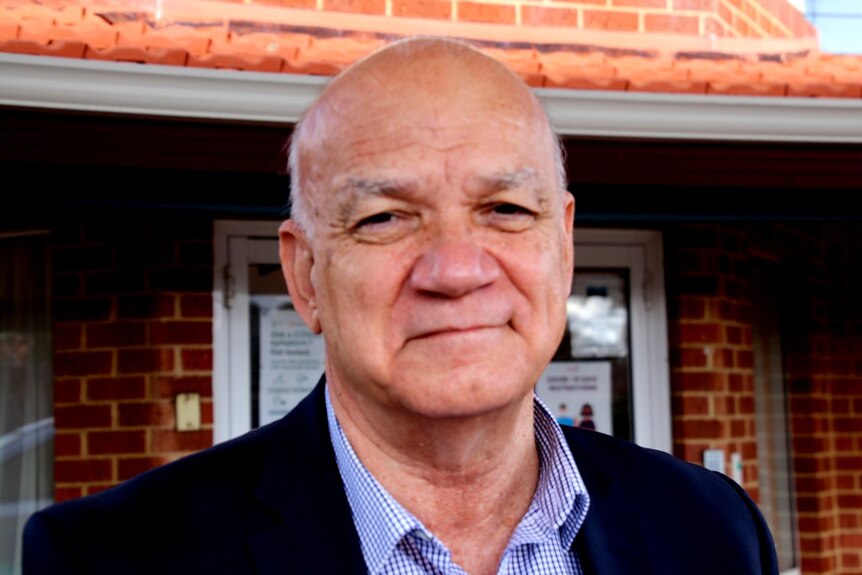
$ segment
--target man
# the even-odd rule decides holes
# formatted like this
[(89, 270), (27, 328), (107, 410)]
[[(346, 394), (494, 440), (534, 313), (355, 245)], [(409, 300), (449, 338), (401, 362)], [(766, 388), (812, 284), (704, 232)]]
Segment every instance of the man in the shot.
[(540, 106), (525, 85), (502, 65), (457, 42), (415, 39), (394, 45), (360, 62), (332, 81), (295, 131), (291, 153), (293, 217), (280, 227), (282, 266), (295, 307), (312, 330), (323, 334), (327, 348), (325, 382), (282, 421), (131, 481), (116, 489), (40, 513), (30, 522), (25, 539), (27, 573), (534, 573), (641, 574), (776, 573), (772, 539), (753, 503), (732, 482), (701, 469), (600, 434), (570, 429), (565, 434), (533, 396), (533, 387), (561, 340), (573, 266), (572, 223), (575, 202), (566, 190), (559, 147)]

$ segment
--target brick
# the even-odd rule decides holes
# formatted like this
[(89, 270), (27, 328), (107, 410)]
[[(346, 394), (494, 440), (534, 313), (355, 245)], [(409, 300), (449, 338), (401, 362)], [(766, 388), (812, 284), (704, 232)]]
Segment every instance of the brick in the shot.
[(708, 357), (707, 350), (700, 348), (684, 348), (680, 349), (672, 350), (671, 355), (671, 364), (675, 367), (693, 368), (702, 367), (706, 367), (708, 363)]
[(862, 509), (862, 494), (839, 494), (837, 496), (837, 504), (842, 509)]
[(79, 350), (82, 346), (82, 324), (55, 324), (53, 330), (54, 351)]
[(212, 430), (205, 430), (181, 432), (172, 430), (152, 430), (152, 451), (156, 453), (177, 452), (186, 452), (202, 450), (212, 445)]
[(149, 344), (154, 345), (179, 344), (211, 344), (213, 339), (211, 321), (154, 321), (149, 323)]
[(86, 385), (87, 395), (87, 399), (92, 401), (107, 400), (123, 400), (142, 399), (146, 397), (146, 382), (143, 376), (136, 377), (127, 377), (93, 378), (87, 381)]
[(83, 496), (83, 489), (80, 487), (55, 487), (54, 492), (54, 502), (58, 503), (79, 498)]
[(668, 0), (610, 0), (610, 5), (613, 7), (623, 7), (646, 8), (651, 8), (666, 9), (668, 5)]
[(211, 294), (202, 295), (196, 294), (185, 294), (180, 297), (180, 312), (182, 317), (187, 318), (211, 318), (213, 314), (213, 298)]
[(115, 269), (104, 272), (88, 272), (84, 276), (85, 293), (91, 296), (125, 294), (145, 291), (146, 285), (145, 271), (136, 269)]
[(171, 402), (149, 402), (147, 403), (128, 403), (118, 405), (118, 419), (120, 427), (135, 427), (139, 426), (154, 427), (173, 427), (175, 423), (174, 414), (174, 408)]
[(201, 421), (203, 425), (212, 425), (214, 422), (214, 407), (212, 401), (201, 401)]
[(84, 352), (77, 351), (73, 352), (59, 352), (54, 354), (54, 374), (59, 377), (66, 376), (78, 376), (108, 374), (113, 370), (113, 353), (108, 351)]
[(575, 28), (579, 27), (578, 9), (572, 8), (558, 8), (522, 5), (521, 12), (522, 25), (529, 26), (559, 26)]
[[(385, 0), (324, 0), (324, 11), (347, 12), (373, 14), (385, 14), (386, 5)], [(315, 2), (311, 1), (309, 8), (315, 8)]]
[(106, 427), (111, 425), (112, 417), (111, 406), (107, 405), (79, 405), (75, 406), (59, 406), (54, 409), (55, 426), (57, 430)]
[(699, 11), (714, 12), (716, 9), (717, 0), (672, 0), (672, 10), (677, 11), (682, 10)]
[(712, 419), (699, 419), (701, 420), (681, 421), (674, 421), (675, 436), (687, 439), (719, 439), (724, 435), (725, 429), (723, 422)]
[(728, 344), (737, 345), (742, 344), (742, 331), (740, 327), (734, 326), (724, 326), (725, 334), (725, 339)]
[(152, 393), (154, 398), (173, 398), (176, 394), (183, 393), (199, 393), (203, 397), (212, 397), (212, 376), (194, 376), (176, 377), (162, 376), (152, 378)]
[(122, 321), (118, 322), (89, 324), (86, 329), (86, 342), (88, 349), (107, 347), (114, 348), (139, 346), (147, 344), (147, 326), (145, 322), (137, 322)]
[(732, 397), (714, 395), (711, 399), (712, 401), (713, 411), (716, 416), (727, 415), (735, 415), (736, 413), (735, 399)]
[(80, 379), (73, 379), (69, 380), (55, 380), (54, 387), (54, 404), (73, 403), (80, 403), (82, 396), (82, 383)]
[(728, 374), (728, 390), (734, 392), (741, 392), (745, 391), (745, 382), (743, 376), (740, 374), (735, 374), (731, 373), (733, 374)]
[(672, 379), (675, 390), (684, 391), (722, 391), (725, 387), (725, 379), (722, 374), (711, 372), (696, 372), (688, 373), (685, 372), (681, 373), (674, 373)]
[(182, 365), (183, 370), (192, 371), (211, 371), (213, 365), (212, 348), (207, 349), (184, 349), (181, 351)]
[(95, 484), (91, 484), (86, 486), (86, 494), (91, 495), (105, 491), (113, 487), (116, 483), (112, 480), (107, 483)]
[(212, 268), (168, 268), (166, 269), (150, 269), (150, 289), (157, 291), (200, 292), (211, 292), (213, 285)]
[(176, 263), (174, 245), (173, 241), (135, 240), (121, 240), (116, 246), (117, 267), (133, 266), (134, 270), (152, 267), (163, 267)]
[(166, 464), (170, 462), (172, 458), (164, 457), (132, 457), (128, 458), (120, 458), (118, 461), (118, 480), (124, 481), (142, 473)]
[(699, 20), (697, 16), (691, 16), (668, 14), (648, 14), (645, 15), (644, 23), (646, 32), (659, 32), (692, 35), (697, 35), (699, 32)]
[(111, 300), (106, 298), (100, 298), (96, 299), (56, 300), (54, 307), (54, 321), (58, 323), (77, 322), (104, 321), (110, 319), (112, 307), (111, 306)]
[(138, 319), (151, 318), (174, 317), (176, 313), (175, 298), (172, 294), (153, 294), (151, 295), (127, 296), (118, 298), (118, 317), (122, 319)]
[[(856, 456), (840, 456), (835, 459), (836, 469), (843, 471), (858, 471), (862, 470), (862, 457)], [(796, 441), (794, 441), (794, 449), (796, 446)]]
[(81, 437), (79, 433), (57, 433), (54, 438), (54, 453), (55, 457), (64, 457), (81, 456)]
[(499, 24), (515, 24), (515, 7), (508, 5), (480, 3), (481, 2), (457, 2), (458, 21), (485, 22)]
[(61, 460), (55, 461), (54, 476), (56, 482), (61, 483), (66, 482), (71, 483), (105, 481), (111, 481), (113, 476), (112, 463), (109, 459), (86, 459), (84, 460)]
[(68, 273), (64, 274), (54, 273), (52, 286), (54, 298), (62, 300), (63, 299), (76, 298), (81, 296), (81, 273)]
[(451, 2), (444, 0), (393, 0), (392, 7), (392, 15), (398, 17), (411, 17), (441, 19), (450, 19), (452, 15), (452, 7)]
[(119, 350), (118, 355), (118, 370), (120, 374), (163, 372), (172, 371), (174, 368), (174, 350), (167, 348), (156, 349), (146, 348), (141, 349), (129, 349)]
[(678, 316), (681, 319), (696, 320), (705, 318), (706, 308), (705, 300), (697, 298), (681, 297), (676, 304), (677, 308)]
[(113, 254), (110, 246), (87, 246), (89, 247), (58, 248), (53, 251), (53, 264), (55, 272), (81, 271), (107, 269), (113, 264)]
[(745, 415), (749, 415), (754, 414), (755, 410), (755, 405), (753, 397), (740, 397), (738, 400), (738, 413)]
[(703, 396), (691, 396), (683, 395), (681, 396), (674, 396), (672, 402), (674, 416), (686, 416), (707, 415), (709, 412), (709, 401), (707, 397)]
[(685, 343), (722, 343), (722, 325), (714, 323), (692, 324), (683, 323), (679, 327), (679, 336), (681, 341)]
[(719, 285), (718, 278), (713, 275), (703, 276), (683, 275), (678, 277), (674, 283), (675, 289), (677, 293), (689, 296), (714, 296), (719, 295)]
[(205, 242), (181, 242), (179, 247), (180, 266), (205, 266), (212, 267), (214, 260), (213, 245), (211, 241)]
[(138, 431), (115, 431), (89, 432), (87, 435), (87, 443), (89, 455), (96, 455), (134, 453), (143, 453), (146, 449), (146, 432), (142, 430)]
[(584, 28), (589, 29), (614, 30), (617, 31), (638, 31), (638, 15), (635, 13), (625, 13), (608, 10), (604, 10), (586, 9), (583, 14)]

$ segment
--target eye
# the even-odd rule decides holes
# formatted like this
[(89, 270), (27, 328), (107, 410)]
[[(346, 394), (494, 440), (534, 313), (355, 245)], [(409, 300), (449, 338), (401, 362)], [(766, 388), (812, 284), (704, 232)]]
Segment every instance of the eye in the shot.
[(524, 207), (509, 203), (503, 203), (494, 206), (491, 210), (498, 214), (510, 216), (517, 215), (532, 215), (532, 211)]
[(381, 212), (361, 219), (355, 226), (356, 230), (363, 227), (378, 225), (389, 223), (395, 219), (395, 215), (390, 212)]
[(351, 234), (356, 240), (366, 243), (389, 243), (405, 236), (417, 228), (419, 218), (412, 214), (398, 211), (381, 211), (361, 218), (350, 228)]
[(490, 206), (485, 213), (484, 218), (487, 224), (503, 231), (512, 232), (522, 231), (528, 228), (534, 223), (537, 218), (537, 212), (529, 208), (519, 204), (508, 202), (500, 202)]

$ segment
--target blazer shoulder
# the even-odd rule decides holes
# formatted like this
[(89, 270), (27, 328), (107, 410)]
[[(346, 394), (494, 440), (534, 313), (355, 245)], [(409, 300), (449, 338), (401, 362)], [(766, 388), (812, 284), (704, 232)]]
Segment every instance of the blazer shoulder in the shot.
[(673, 565), (683, 565), (700, 573), (724, 572), (745, 573), (777, 573), (777, 562), (773, 540), (762, 514), (743, 488), (724, 475), (679, 459), (669, 454), (644, 447), (600, 433), (568, 428), (564, 432), (591, 499), (586, 528), (605, 525), (622, 528), (619, 517), (627, 517), (629, 522), (637, 522), (637, 530), (656, 565), (655, 572), (669, 572)]

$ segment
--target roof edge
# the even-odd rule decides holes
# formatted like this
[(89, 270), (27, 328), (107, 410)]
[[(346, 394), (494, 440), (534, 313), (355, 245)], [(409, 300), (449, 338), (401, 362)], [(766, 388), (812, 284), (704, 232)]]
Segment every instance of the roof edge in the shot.
[[(294, 123), (329, 80), (323, 77), (93, 61), (0, 53), (0, 105), (6, 106), (163, 117), (283, 124)], [(554, 128), (562, 135), (597, 137), (748, 141), (862, 143), (862, 100), (819, 98), (815, 99), (590, 91), (538, 88), (534, 91), (544, 104)]]

